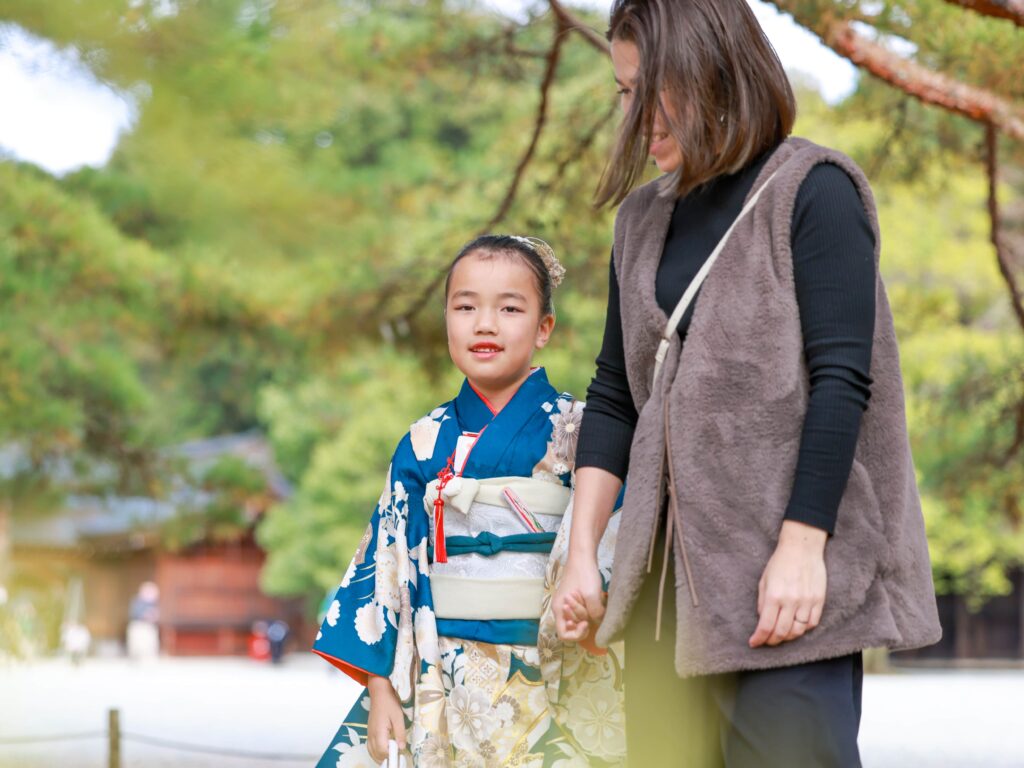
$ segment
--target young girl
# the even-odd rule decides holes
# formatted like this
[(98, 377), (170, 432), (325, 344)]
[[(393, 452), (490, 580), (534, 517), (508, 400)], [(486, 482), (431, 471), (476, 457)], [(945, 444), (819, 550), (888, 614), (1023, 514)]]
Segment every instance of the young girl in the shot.
[[(458, 395), (414, 423), (395, 451), (382, 497), (317, 636), (313, 650), (366, 687), (318, 766), (370, 766), (385, 759), (392, 739), (415, 766), (606, 766), (622, 764), (624, 757), (620, 654), (594, 655), (557, 641), (549, 600), (567, 550), (567, 511), (582, 405), (550, 385), (543, 369), (531, 367), (533, 353), (547, 344), (555, 323), (551, 292), (565, 273), (547, 244), (532, 238), (487, 235), (466, 244), (450, 267), (445, 288), (445, 314), (450, 357), (466, 378)], [(602, 563), (607, 579), (615, 530), (604, 541)]]

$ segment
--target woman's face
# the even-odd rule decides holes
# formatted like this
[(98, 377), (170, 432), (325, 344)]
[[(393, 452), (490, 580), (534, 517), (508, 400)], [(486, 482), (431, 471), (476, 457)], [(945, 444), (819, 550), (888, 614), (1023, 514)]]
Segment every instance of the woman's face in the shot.
[[(616, 82), (619, 89), (621, 107), (626, 113), (631, 107), (640, 65), (639, 52), (635, 44), (629, 41), (614, 38), (611, 43), (611, 54)], [(661, 172), (670, 173), (678, 169), (682, 161), (681, 151), (677, 141), (668, 133), (663, 111), (676, 115), (672, 105), (662, 98), (662, 109), (657, 111), (654, 117), (649, 147), (649, 153)]]

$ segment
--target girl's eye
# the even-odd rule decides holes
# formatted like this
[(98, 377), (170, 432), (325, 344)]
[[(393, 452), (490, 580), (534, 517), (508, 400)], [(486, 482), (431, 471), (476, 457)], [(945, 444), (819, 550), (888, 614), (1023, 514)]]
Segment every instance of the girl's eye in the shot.
[(456, 305), (454, 308), (455, 311), (465, 311), (472, 310), (474, 307), (471, 305)]
[(503, 307), (503, 311), (517, 313), (524, 311), (518, 307), (512, 306), (507, 306)]

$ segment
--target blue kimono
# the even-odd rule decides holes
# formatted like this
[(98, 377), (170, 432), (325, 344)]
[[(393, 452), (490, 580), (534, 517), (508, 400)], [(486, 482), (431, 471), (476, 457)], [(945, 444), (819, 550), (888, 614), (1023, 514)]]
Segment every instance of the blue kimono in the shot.
[[(406, 713), (409, 755), (414, 766), (555, 766), (559, 768), (620, 765), (625, 760), (620, 651), (598, 656), (557, 641), (549, 602), (567, 549), (571, 478), (583, 405), (549, 385), (544, 369), (535, 369), (500, 413), (466, 381), (457, 397), (415, 422), (395, 452), (382, 496), (323, 622), (313, 650), (364, 685), (369, 674), (389, 677)], [(373, 766), (365, 747), (369, 697), (364, 691), (318, 766)], [(600, 560), (608, 577), (615, 525), (602, 543)]]

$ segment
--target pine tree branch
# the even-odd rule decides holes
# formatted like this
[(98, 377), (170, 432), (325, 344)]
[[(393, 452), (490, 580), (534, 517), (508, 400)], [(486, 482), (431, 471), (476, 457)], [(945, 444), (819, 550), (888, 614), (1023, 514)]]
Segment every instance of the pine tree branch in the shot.
[(1014, 439), (1004, 456), (1003, 467), (1007, 466), (1010, 462), (1024, 446), (1024, 396), (1016, 403), (1014, 425), (1015, 423), (1014, 435)]
[(486, 233), (503, 220), (515, 199), (520, 184), (526, 169), (533, 157), (547, 120), (550, 90), (554, 80), (561, 54), (562, 45), (565, 39), (566, 28), (560, 16), (556, 23), (554, 39), (546, 58), (545, 70), (540, 87), (540, 96), (533, 131), (529, 145), (518, 163), (505, 196), (497, 211), (482, 229), (480, 233)]
[(610, 47), (608, 41), (599, 33), (585, 23), (563, 6), (560, 0), (548, 0), (552, 11), (558, 19), (561, 27), (565, 30), (577, 33), (589, 44), (604, 55), (610, 55)]
[(1001, 225), (997, 192), (998, 182), (998, 134), (994, 125), (990, 124), (986, 126), (986, 170), (988, 178), (988, 208), (990, 219), (990, 238), (995, 250), (1000, 273), (1006, 283), (1010, 296), (1011, 304), (1021, 329), (1024, 330), (1024, 298), (1020, 287), (1014, 275), (1013, 265), (1005, 242), (1000, 233)]
[(798, 23), (818, 35), (828, 47), (873, 75), (923, 102), (966, 117), (974, 121), (993, 125), (1002, 133), (1016, 140), (1024, 141), (1024, 111), (992, 92), (966, 84), (901, 56), (858, 33), (849, 22), (823, 13), (813, 18), (797, 13), (795, 0), (770, 0), (780, 10), (792, 15)]
[(1013, 21), (1018, 26), (1024, 27), (1024, 0), (945, 0), (950, 3), (967, 9), (982, 15)]
[[(520, 185), (527, 169), (534, 156), (547, 119), (551, 87), (554, 81), (564, 41), (569, 30), (562, 17), (556, 14), (555, 21), (555, 34), (550, 48), (546, 56), (545, 70), (540, 85), (540, 97), (530, 141), (516, 167), (511, 181), (501, 202), (493, 215), (476, 234), (481, 235), (489, 232), (504, 219), (515, 200)], [(426, 305), (445, 279), (448, 270), (440, 269), (423, 289), (417, 297), (397, 320), (411, 321)]]
[(600, 133), (615, 116), (619, 109), (618, 101), (613, 101), (605, 112), (587, 131), (576, 143), (571, 152), (566, 153), (559, 162), (555, 172), (548, 186), (545, 198), (562, 182), (570, 165), (584, 155), (591, 147)]

